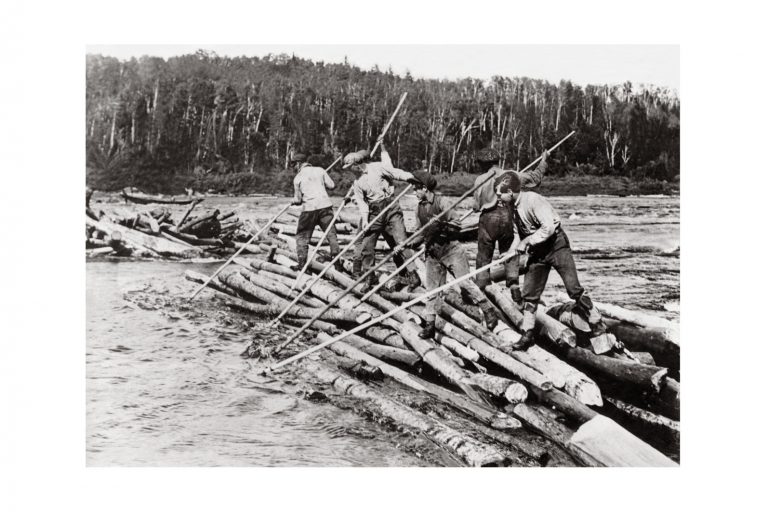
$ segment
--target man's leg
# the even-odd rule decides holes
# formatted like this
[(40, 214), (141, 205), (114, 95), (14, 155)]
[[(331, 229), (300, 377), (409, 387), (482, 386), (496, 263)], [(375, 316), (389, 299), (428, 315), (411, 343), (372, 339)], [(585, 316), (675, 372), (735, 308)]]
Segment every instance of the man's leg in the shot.
[[(434, 338), (435, 332), (435, 319), (442, 306), (442, 294), (436, 294), (426, 300), (425, 315), (426, 326), (419, 334), (420, 338), (429, 339)], [(426, 258), (426, 287), (429, 292), (445, 283), (446, 273), (446, 268), (434, 257), (428, 255)]]
[[(505, 262), (505, 279), (506, 285), (510, 290), (511, 295), (514, 302), (521, 304), (522, 299), (519, 284), (519, 256), (514, 256)], [(511, 219), (503, 226), (503, 231), (499, 233), (498, 244), (500, 254), (505, 254), (510, 248), (514, 240), (514, 233)]]
[[(489, 229), (494, 220), (488, 213), (481, 213), (478, 225), (478, 234), (476, 262), (476, 268), (482, 267), (490, 263), (492, 259), (495, 246), (495, 240), (491, 237), (491, 233)], [(490, 284), (490, 271), (486, 270), (476, 275), (476, 283), (482, 291)]]
[[(334, 216), (332, 208), (328, 207), (319, 211), (318, 219), (318, 223), (323, 232), (330, 226)], [(327, 238), (330, 248), (331, 256), (335, 257), (340, 251), (335, 225), (328, 230)]]
[[(392, 238), (398, 246), (408, 239), (406, 232), (402, 212), (397, 206), (389, 217), (385, 230)], [(409, 290), (412, 291), (422, 284), (418, 274), (415, 262), (411, 262), (406, 268), (408, 269), (407, 277)], [(401, 253), (394, 256), (393, 259), (398, 267), (404, 263), (409, 258), (413, 255), (413, 251), (409, 249), (404, 249)]]
[(308, 212), (302, 211), (299, 217), (297, 225), (296, 244), (298, 267), (299, 270), (303, 268), (306, 263), (308, 256), (308, 247), (315, 225), (315, 212), (313, 211)]
[(575, 263), (571, 249), (566, 238), (566, 244), (556, 250), (552, 257), (552, 265), (561, 277), (569, 297), (575, 301), (578, 309), (587, 317), (587, 321), (591, 324), (596, 324), (601, 321), (601, 316), (599, 312), (594, 306), (591, 300), (585, 292), (579, 281)]
[(530, 262), (524, 281), (522, 293), (523, 303), (523, 322), (521, 328), (523, 332), (523, 336), (520, 341), (521, 349), (531, 345), (533, 341), (535, 322), (535, 317), (538, 303), (546, 285), (551, 267), (548, 263), (539, 260)]
[[(479, 306), (483, 312), (487, 327), (492, 331), (496, 326), (498, 319), (495, 310), (493, 306), (485, 295), (473, 280), (468, 279), (458, 283), (462, 292), (462, 296), (467, 296), (474, 304)], [(449, 246), (447, 251), (442, 258), (443, 263), (455, 278), (468, 274), (470, 271), (467, 256), (462, 246), (457, 242), (452, 242)]]

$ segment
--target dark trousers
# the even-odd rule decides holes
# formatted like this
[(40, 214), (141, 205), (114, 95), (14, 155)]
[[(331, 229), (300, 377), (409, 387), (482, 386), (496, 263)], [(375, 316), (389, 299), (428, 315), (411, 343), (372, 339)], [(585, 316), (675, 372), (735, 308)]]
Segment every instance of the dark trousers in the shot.
[[(428, 292), (446, 284), (446, 273), (450, 272), (454, 279), (470, 273), (467, 255), (460, 243), (456, 241), (451, 241), (443, 244), (436, 244), (428, 246), (426, 252), (426, 287)], [(468, 279), (458, 284), (463, 293), (470, 298), (473, 304), (478, 305), (489, 306), (487, 298), (473, 280)], [(426, 317), (427, 321), (433, 321), (442, 306), (442, 293), (431, 296), (426, 301)]]
[[(303, 211), (300, 215), (298, 221), (296, 238), (297, 244), (297, 255), (298, 265), (303, 268), (306, 263), (308, 256), (308, 247), (313, 233), (316, 226), (320, 226), (323, 231), (328, 228), (333, 219), (333, 211), (331, 207), (327, 207), (321, 209), (309, 211)], [(335, 226), (329, 230), (327, 237), (330, 246), (332, 257), (340, 252)]]
[[(362, 238), (360, 250), (362, 272), (366, 272), (375, 265), (375, 247), (380, 234), (392, 249), (407, 239), (402, 210), (399, 205), (395, 205), (374, 223), (369, 226), (367, 232)], [(398, 267), (414, 254), (409, 248), (392, 257), (394, 264)], [(370, 205), (369, 221), (378, 215), (386, 204), (374, 204)], [(416, 271), (415, 263), (411, 262), (406, 269)]]
[(575, 264), (568, 237), (562, 229), (558, 228), (550, 238), (532, 248), (528, 260), (528, 270), (525, 276), (522, 292), (522, 296), (528, 310), (534, 311), (545, 288), (550, 271), (553, 267), (558, 272), (564, 284), (568, 294), (587, 314), (593, 307), (591, 299), (585, 294), (584, 288), (580, 285)]
[[(492, 260), (496, 245), (498, 244), (499, 252), (504, 253), (508, 251), (514, 240), (514, 227), (511, 208), (501, 205), (482, 212), (479, 219), (478, 228), (478, 246), (476, 260), (476, 269), (489, 264)], [(505, 272), (507, 282), (517, 282), (519, 275), (519, 257), (513, 257), (505, 262)], [(490, 282), (490, 271), (486, 270), (476, 275), (476, 283), (483, 290)]]

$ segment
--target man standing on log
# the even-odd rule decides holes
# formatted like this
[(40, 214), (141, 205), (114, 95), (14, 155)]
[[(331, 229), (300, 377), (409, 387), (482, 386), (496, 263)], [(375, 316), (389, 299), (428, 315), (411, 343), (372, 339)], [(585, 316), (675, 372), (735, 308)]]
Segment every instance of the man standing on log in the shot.
[[(334, 219), (332, 204), (326, 189), (332, 189), (336, 186), (323, 167), (311, 165), (303, 154), (299, 153), (292, 156), (291, 161), (295, 166), (297, 173), (294, 179), (294, 192), (293, 205), (304, 205), (298, 220), (296, 237), (297, 255), (297, 264), (292, 269), (298, 271), (303, 269), (308, 257), (308, 246), (316, 225), (324, 231)], [(330, 247), (332, 258), (340, 252), (335, 226), (330, 228), (327, 237)], [(311, 159), (316, 162), (317, 158), (313, 155)]]
[(533, 342), (536, 312), (540, 298), (545, 288), (550, 271), (553, 267), (561, 277), (570, 298), (577, 302), (574, 310), (584, 316), (590, 326), (594, 326), (592, 333), (604, 332), (601, 315), (579, 282), (576, 268), (568, 237), (562, 228), (559, 216), (549, 202), (543, 196), (531, 191), (521, 191), (521, 181), (517, 173), (507, 173), (496, 179), (494, 185), (502, 202), (510, 206), (514, 242), (510, 250), (523, 254), (528, 253), (528, 270), (525, 277), (522, 294), (524, 315), (522, 326), (523, 333), (520, 343), (521, 349), (530, 346)]
[[(426, 287), (428, 292), (446, 283), (446, 273), (450, 272), (455, 279), (470, 272), (467, 255), (456, 236), (460, 228), (455, 222), (459, 217), (455, 210), (451, 211), (407, 245), (412, 248), (423, 242), (425, 246), (426, 272)], [(427, 171), (415, 171), (413, 175), (419, 184), (414, 186), (419, 200), (416, 215), (418, 227), (424, 226), (433, 218), (450, 208), (452, 202), (441, 195), (435, 193), (436, 179)], [(473, 280), (469, 279), (459, 283), (463, 297), (481, 308), (488, 329), (493, 330), (498, 322), (495, 310), (487, 298)], [(442, 297), (438, 294), (426, 300), (426, 327), (418, 334), (422, 338), (429, 339), (435, 336), (435, 319), (442, 305)]]
[[(478, 245), (476, 261), (477, 268), (490, 264), (497, 242), (500, 254), (508, 251), (513, 241), (512, 219), (509, 205), (500, 201), (494, 186), (494, 180), (490, 179), (474, 192), (474, 210), (481, 212), (478, 224)], [(546, 170), (548, 151), (543, 152), (538, 168), (523, 173), (515, 171), (503, 170), (499, 165), (500, 155), (494, 148), (486, 148), (477, 153), (476, 160), (482, 173), (475, 181), (475, 185), (492, 175), (497, 177), (508, 173), (517, 176), (523, 189), (532, 189), (539, 185)], [(514, 302), (521, 304), (521, 294), (519, 286), (519, 258), (513, 257), (505, 263), (506, 283), (510, 290)], [(477, 275), (477, 284), (482, 290), (491, 283), (490, 272), (487, 270)]]
[[(353, 273), (364, 272), (373, 267), (375, 263), (375, 246), (380, 234), (392, 249), (407, 239), (402, 210), (398, 203), (389, 209), (384, 215), (373, 224), (368, 223), (391, 203), (394, 192), (393, 180), (415, 182), (413, 174), (394, 167), (384, 145), (381, 143), (381, 162), (371, 162), (369, 151), (364, 150), (348, 154), (344, 159), (344, 169), (354, 165), (361, 169), (362, 175), (353, 183), (353, 196), (361, 215), (361, 229), (366, 232), (355, 255)], [(406, 279), (410, 292), (421, 284), (413, 262), (407, 266)], [(393, 256), (394, 264), (399, 268), (412, 254), (409, 249)], [(368, 291), (378, 283), (373, 272), (361, 291)]]

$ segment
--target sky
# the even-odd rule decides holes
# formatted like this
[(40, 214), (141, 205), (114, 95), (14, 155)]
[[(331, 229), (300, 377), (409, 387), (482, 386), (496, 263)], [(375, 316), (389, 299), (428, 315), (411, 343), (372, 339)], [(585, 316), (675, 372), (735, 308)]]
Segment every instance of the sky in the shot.
[(583, 86), (589, 84), (618, 84), (628, 80), (636, 84), (650, 84), (667, 87), (680, 91), (680, 51), (678, 45), (90, 45), (85, 48), (88, 53), (99, 53), (123, 59), (148, 55), (166, 58), (177, 55), (193, 53), (199, 49), (213, 51), (222, 56), (263, 56), (267, 54), (294, 53), (298, 56), (316, 61), (341, 62), (346, 56), (351, 63), (365, 69), (378, 65), (384, 71), (390, 66), (396, 74), (403, 74), (408, 70), (416, 78), (454, 79), (467, 77), (487, 79), (495, 75), (508, 76), (523, 76), (557, 83), (563, 78)]

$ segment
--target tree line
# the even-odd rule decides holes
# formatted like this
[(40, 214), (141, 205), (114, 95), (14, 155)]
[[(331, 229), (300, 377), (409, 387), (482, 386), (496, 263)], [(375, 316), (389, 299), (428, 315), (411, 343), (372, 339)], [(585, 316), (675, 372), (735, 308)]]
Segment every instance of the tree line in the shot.
[(371, 148), (404, 91), (409, 95), (385, 140), (396, 165), (408, 170), (427, 167), (437, 174), (472, 172), (474, 152), (489, 145), (499, 150), (508, 169), (522, 167), (573, 129), (577, 132), (551, 160), (552, 175), (611, 175), (635, 179), (676, 180), (679, 174), (679, 97), (667, 88), (626, 84), (580, 86), (564, 80), (557, 84), (530, 78), (493, 77), (490, 81), (468, 78), (456, 80), (415, 79), (408, 73), (402, 76), (376, 68), (365, 70), (347, 63), (324, 63), (286, 55), (258, 57), (224, 57), (202, 50), (192, 54), (166, 59), (148, 56), (124, 60), (98, 55), (86, 56), (86, 158), (89, 180), (104, 189), (135, 185), (156, 191), (219, 179), (223, 183), (239, 183), (252, 192), (276, 190), (290, 185), (290, 174), (283, 172), (293, 151), (324, 153), (330, 162), (335, 156), (363, 148)]

